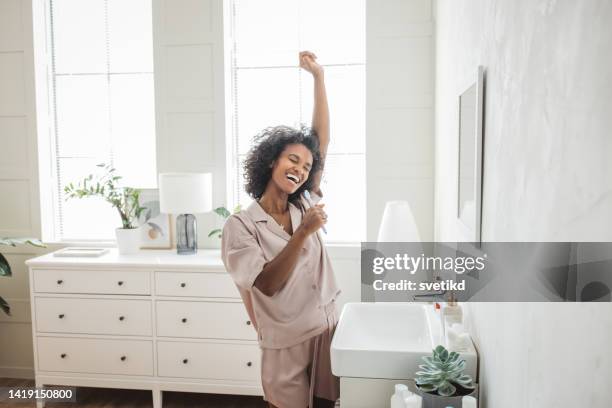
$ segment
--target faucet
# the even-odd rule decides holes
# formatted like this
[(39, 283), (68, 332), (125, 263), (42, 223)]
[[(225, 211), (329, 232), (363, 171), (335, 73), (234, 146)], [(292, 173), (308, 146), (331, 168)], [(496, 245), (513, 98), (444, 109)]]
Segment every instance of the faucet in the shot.
[[(416, 301), (419, 299), (428, 298), (432, 301), (437, 299), (442, 301), (446, 300), (444, 297), (448, 291), (446, 290), (441, 290), (439, 291), (435, 291), (421, 294), (417, 294), (413, 295), (413, 300)], [(436, 276), (435, 279), (436, 282), (441, 280), (440, 276)]]

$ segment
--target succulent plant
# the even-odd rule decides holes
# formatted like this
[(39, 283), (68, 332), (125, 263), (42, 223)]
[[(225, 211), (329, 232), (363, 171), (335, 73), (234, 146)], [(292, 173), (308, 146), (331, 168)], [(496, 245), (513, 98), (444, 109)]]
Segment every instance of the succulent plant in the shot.
[(474, 389), (471, 376), (462, 373), (466, 364), (465, 360), (460, 359), (460, 354), (456, 352), (450, 352), (441, 345), (438, 345), (433, 351), (433, 356), (426, 356), (422, 358), (426, 363), (419, 366), (422, 371), (416, 372), (416, 383), (422, 391), (432, 393), (447, 397), (455, 395), (457, 389), (457, 385), (467, 389)]

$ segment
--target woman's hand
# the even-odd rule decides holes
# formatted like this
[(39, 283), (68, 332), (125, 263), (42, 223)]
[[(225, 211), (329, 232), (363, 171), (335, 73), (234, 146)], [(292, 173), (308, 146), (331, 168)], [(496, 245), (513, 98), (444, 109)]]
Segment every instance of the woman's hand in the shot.
[(316, 78), (323, 74), (323, 67), (316, 62), (317, 58), (315, 54), (309, 51), (303, 51), (299, 53), (299, 63), (300, 67), (304, 69), (310, 73)]
[(323, 209), (324, 204), (317, 204), (312, 207), (306, 210), (303, 217), (299, 228), (303, 230), (303, 231), (307, 236), (319, 230), (323, 225), (327, 223), (327, 215)]

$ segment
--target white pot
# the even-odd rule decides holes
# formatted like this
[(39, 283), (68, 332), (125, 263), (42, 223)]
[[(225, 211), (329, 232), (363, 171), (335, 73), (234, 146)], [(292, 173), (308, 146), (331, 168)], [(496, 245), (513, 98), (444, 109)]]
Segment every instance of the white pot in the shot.
[(133, 254), (138, 252), (140, 248), (141, 244), (141, 236), (139, 228), (130, 229), (116, 228), (116, 237), (118, 250), (120, 254)]

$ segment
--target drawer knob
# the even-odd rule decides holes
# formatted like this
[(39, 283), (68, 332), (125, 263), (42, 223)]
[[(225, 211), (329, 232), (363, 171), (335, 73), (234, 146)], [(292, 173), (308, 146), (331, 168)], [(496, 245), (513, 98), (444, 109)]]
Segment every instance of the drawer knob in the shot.
[(126, 318), (124, 316), (120, 316), (119, 319), (121, 321), (122, 321)]
[(121, 286), (122, 286), (124, 282), (122, 281), (118, 281), (118, 285)]
[(65, 315), (64, 314), (60, 314), (57, 316), (61, 319), (64, 318)]
[(63, 283), (63, 281), (64, 280), (60, 279), (58, 280), (57, 281), (58, 286), (59, 285)]
[(247, 362), (247, 366), (250, 366), (248, 367), (252, 366), (252, 362), (248, 361), (250, 362)]
[(183, 318), (180, 320), (184, 323), (188, 322), (187, 321), (187, 318)]
[(66, 357), (68, 355), (66, 353), (62, 353), (61, 356), (62, 359)]
[(246, 323), (247, 325), (251, 325), (251, 321), (249, 320), (247, 320)]
[(183, 282), (179, 285), (184, 288), (185, 286), (186, 288), (186, 284), (187, 283)]
[(126, 356), (121, 356), (121, 361), (125, 361), (126, 360)]
[(186, 358), (182, 360), (183, 364), (187, 364), (188, 362), (188, 358), (187, 360)]

